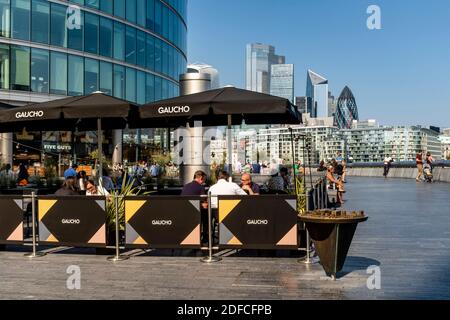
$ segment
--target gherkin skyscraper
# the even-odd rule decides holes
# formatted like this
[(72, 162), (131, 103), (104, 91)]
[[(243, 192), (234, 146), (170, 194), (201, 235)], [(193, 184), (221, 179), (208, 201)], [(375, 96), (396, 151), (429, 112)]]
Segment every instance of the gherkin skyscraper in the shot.
[(336, 112), (334, 118), (335, 125), (341, 129), (351, 129), (353, 120), (359, 120), (358, 111), (357, 105), (354, 97), (352, 92), (348, 86), (346, 85), (338, 99), (337, 107)]

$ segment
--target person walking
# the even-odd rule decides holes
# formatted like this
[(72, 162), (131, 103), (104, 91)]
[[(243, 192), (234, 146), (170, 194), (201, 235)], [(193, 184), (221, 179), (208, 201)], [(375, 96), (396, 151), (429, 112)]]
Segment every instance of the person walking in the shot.
[(388, 174), (390, 170), (391, 164), (393, 161), (393, 160), (390, 156), (386, 156), (384, 159), (384, 171), (383, 175), (386, 179), (388, 175)]
[(416, 164), (418, 171), (418, 173), (416, 179), (417, 182), (421, 180), (423, 172), (423, 164), (422, 151), (418, 151), (416, 155)]
[(433, 171), (433, 166), (434, 160), (430, 152), (427, 152), (426, 157), (426, 161), (427, 165), (429, 165), (430, 169), (431, 174)]

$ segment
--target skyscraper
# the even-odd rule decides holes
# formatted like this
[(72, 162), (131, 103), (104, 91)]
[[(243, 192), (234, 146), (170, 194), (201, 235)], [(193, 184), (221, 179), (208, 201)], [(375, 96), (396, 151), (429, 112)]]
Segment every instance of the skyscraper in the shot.
[(285, 64), (285, 57), (276, 55), (274, 46), (257, 43), (252, 44), (248, 44), (246, 50), (246, 89), (249, 90), (269, 94), (270, 92), (271, 68), (272, 64)]
[(276, 96), (282, 97), (287, 99), (294, 103), (294, 64), (275, 64), (271, 66), (271, 69), (270, 94)]
[(311, 98), (312, 104), (307, 106), (307, 112), (311, 114), (311, 117), (328, 117), (328, 80), (322, 76), (316, 73), (311, 70), (308, 70), (307, 75), (307, 80), (306, 97)]
[(334, 117), (336, 125), (341, 129), (351, 129), (353, 120), (359, 120), (358, 110), (354, 96), (349, 87), (345, 86), (338, 100), (336, 111)]

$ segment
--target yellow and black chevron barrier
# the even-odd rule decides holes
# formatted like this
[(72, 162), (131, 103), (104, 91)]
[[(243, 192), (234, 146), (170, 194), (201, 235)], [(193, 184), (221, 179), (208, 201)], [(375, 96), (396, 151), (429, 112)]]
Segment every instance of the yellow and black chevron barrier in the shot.
[(200, 248), (201, 197), (179, 197), (133, 197), (125, 199), (126, 245), (128, 247), (165, 248)]
[(39, 198), (38, 203), (39, 244), (60, 245), (87, 247), (106, 247), (106, 201), (104, 197), (93, 197), (79, 196), (63, 197), (48, 196)]
[(298, 248), (296, 196), (277, 196), (219, 196), (218, 205), (219, 229), (219, 246), (223, 248), (258, 249), (294, 249)]

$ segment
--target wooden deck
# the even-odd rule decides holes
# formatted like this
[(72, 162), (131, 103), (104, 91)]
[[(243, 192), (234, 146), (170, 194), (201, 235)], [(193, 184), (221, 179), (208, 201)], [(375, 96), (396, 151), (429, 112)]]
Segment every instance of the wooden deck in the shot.
[[(0, 299), (225, 299), (229, 300), (258, 299), (450, 299), (450, 211), (448, 207), (450, 184), (428, 184), (407, 180), (364, 178), (352, 178), (347, 186), (346, 209), (364, 209), (369, 216), (368, 221), (359, 225), (343, 271), (336, 282), (326, 277), (320, 265), (305, 265), (298, 262), (296, 255), (289, 256), (284, 252), (278, 253), (278, 257), (258, 257), (254, 251), (242, 251), (237, 254), (229, 249), (220, 253), (224, 259), (217, 264), (207, 265), (200, 262), (196, 252), (185, 252), (159, 251), (143, 252), (139, 250), (130, 251), (131, 259), (120, 263), (106, 262), (106, 257), (93, 254), (92, 250), (64, 250), (33, 260), (23, 257), (23, 248), (8, 247), (8, 251), (0, 252)], [(78, 265), (81, 269), (81, 290), (68, 290), (66, 286), (68, 275), (66, 271), (69, 265)], [(369, 276), (366, 272), (368, 266), (379, 265), (381, 272), (381, 290), (369, 290), (366, 285)]]

